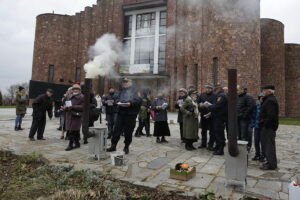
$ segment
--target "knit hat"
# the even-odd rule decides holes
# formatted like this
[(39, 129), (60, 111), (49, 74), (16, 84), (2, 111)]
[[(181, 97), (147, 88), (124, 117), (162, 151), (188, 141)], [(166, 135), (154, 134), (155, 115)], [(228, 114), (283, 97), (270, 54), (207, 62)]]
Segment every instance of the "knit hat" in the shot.
[(20, 91), (24, 90), (25, 88), (21, 86), (19, 86), (18, 89)]

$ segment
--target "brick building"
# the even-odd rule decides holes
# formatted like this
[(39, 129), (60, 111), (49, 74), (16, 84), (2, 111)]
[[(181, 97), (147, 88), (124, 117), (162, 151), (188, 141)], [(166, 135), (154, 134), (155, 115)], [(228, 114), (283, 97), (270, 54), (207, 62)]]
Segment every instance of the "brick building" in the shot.
[[(130, 76), (138, 87), (150, 87), (154, 94), (159, 90), (164, 90), (168, 97), (172, 107), (177, 97), (177, 89), (194, 85), (202, 92), (206, 83), (216, 83), (227, 84), (227, 68), (238, 68), (238, 83), (247, 87), (250, 93), (255, 96), (259, 93), (262, 84), (275, 84), (278, 89), (277, 94), (281, 109), (281, 116), (300, 116), (299, 98), (300, 94), (299, 75), (300, 45), (284, 45), (284, 25), (276, 20), (268, 19), (260, 19), (260, 0), (254, 0), (129, 0), (98, 0), (96, 4), (73, 16), (52, 14), (42, 14), (37, 17), (32, 76), (32, 80), (62, 84), (68, 84), (75, 81), (83, 81), (85, 75), (83, 69), (84, 64), (89, 60), (87, 52), (90, 46), (94, 44), (97, 38), (106, 33), (114, 33), (123, 41), (127, 51), (127, 59), (114, 68), (122, 76)], [(118, 87), (117, 81), (104, 77), (93, 81), (93, 88), (95, 92), (103, 93), (111, 86)]]

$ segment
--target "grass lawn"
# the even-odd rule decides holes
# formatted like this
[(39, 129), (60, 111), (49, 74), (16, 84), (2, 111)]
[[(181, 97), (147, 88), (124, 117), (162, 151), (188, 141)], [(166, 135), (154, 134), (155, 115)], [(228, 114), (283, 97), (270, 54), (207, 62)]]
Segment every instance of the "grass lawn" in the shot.
[(280, 118), (279, 123), (282, 125), (293, 125), (300, 126), (300, 118)]
[(0, 109), (15, 108), (15, 106), (0, 106)]

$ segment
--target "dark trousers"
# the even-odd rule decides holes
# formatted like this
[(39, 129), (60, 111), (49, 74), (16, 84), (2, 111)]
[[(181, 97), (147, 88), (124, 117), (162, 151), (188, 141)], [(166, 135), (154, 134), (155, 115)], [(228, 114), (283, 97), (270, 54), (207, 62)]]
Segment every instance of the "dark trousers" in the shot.
[(183, 135), (183, 122), (179, 122), (180, 130), (180, 136), (181, 140), (184, 140)]
[(68, 131), (68, 139), (72, 141), (77, 142), (80, 140), (80, 131)]
[(277, 168), (277, 164), (276, 147), (275, 139), (276, 135), (276, 131), (273, 130), (268, 128), (262, 128), (261, 132), (261, 136), (262, 148), (265, 153), (266, 159), (270, 166), (270, 167), (274, 167)]
[(249, 121), (244, 119), (238, 119), (238, 139), (244, 141), (248, 141), (248, 131)]
[(143, 129), (145, 126), (146, 135), (150, 135), (150, 118), (148, 119), (140, 119), (139, 117), (139, 125), (136, 131), (136, 135), (141, 135)]
[(251, 149), (253, 140), (253, 128), (249, 125), (248, 124), (248, 128), (247, 137), (248, 145), (247, 145), (249, 149)]
[(125, 141), (124, 142), (126, 147), (127, 147), (131, 144), (132, 140), (132, 134), (134, 130), (136, 123), (136, 117), (138, 116), (134, 115), (119, 114), (118, 113), (117, 118), (111, 141), (112, 141), (112, 146), (116, 146), (117, 145), (121, 135), (124, 130)]
[(225, 145), (225, 130), (224, 132), (225, 126), (225, 121), (224, 119), (220, 117), (215, 117), (217, 118), (213, 118), (213, 132), (215, 135), (215, 136), (217, 147), (219, 150), (223, 150)]
[(113, 131), (114, 129), (115, 123), (117, 119), (117, 113), (106, 113), (106, 117), (108, 129), (108, 136), (112, 136)]
[(261, 129), (259, 128), (255, 128), (254, 131), (254, 142), (256, 154), (256, 156), (265, 156), (265, 154), (262, 147), (261, 138)]
[(29, 138), (34, 138), (34, 137), (37, 131), (37, 139), (42, 139), (43, 137), (44, 132), (46, 123), (46, 118), (39, 119), (35, 117), (33, 117), (33, 119), (29, 135)]
[(202, 142), (202, 146), (207, 146), (207, 132), (209, 131), (210, 136), (209, 145), (209, 146), (213, 146), (214, 142), (215, 142), (215, 138), (212, 132), (212, 120), (211, 118), (207, 119), (203, 119), (202, 117), (201, 122), (201, 132)]

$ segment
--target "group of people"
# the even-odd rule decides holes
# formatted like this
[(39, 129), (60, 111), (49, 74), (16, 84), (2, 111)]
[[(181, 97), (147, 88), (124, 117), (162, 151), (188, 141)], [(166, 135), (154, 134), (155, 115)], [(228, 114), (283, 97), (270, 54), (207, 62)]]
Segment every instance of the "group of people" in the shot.
[[(149, 89), (140, 90), (133, 86), (131, 79), (126, 78), (122, 79), (120, 92), (116, 92), (114, 88), (109, 88), (108, 94), (102, 97), (91, 94), (90, 99), (90, 106), (89, 127), (94, 126), (94, 121), (98, 120), (102, 106), (105, 111), (108, 130), (108, 139), (111, 139), (111, 146), (106, 150), (109, 152), (117, 151), (117, 145), (122, 135), (124, 139), (125, 146), (123, 150), (128, 155), (133, 135), (136, 125), (136, 119), (138, 119), (138, 126), (134, 135), (138, 137), (144, 136), (151, 137), (150, 128), (150, 119), (152, 118), (154, 122), (154, 127), (153, 134), (156, 138), (156, 143), (168, 143), (166, 137), (171, 135), (168, 123), (168, 109), (170, 106), (161, 91), (152, 102)], [(180, 88), (179, 95), (175, 107), (178, 111), (178, 121), (180, 129), (180, 136), (182, 143), (185, 143), (186, 150), (191, 151), (196, 149), (193, 144), (199, 140), (198, 132), (201, 127), (201, 143), (198, 148), (213, 151), (213, 155), (224, 155), (224, 149), (226, 142), (225, 132), (228, 132), (228, 88), (217, 85), (206, 84), (204, 93), (199, 94), (194, 86), (187, 88)], [(248, 142), (248, 150), (250, 151), (252, 145), (253, 131), (256, 154), (253, 160), (264, 162), (262, 169), (267, 170), (272, 170), (277, 168), (277, 164), (275, 138), (278, 127), (278, 121), (279, 107), (275, 95), (275, 87), (270, 84), (262, 88), (262, 92), (257, 96), (257, 103), (247, 92), (247, 88), (240, 86), (237, 87), (237, 93), (238, 139), (243, 140)], [(66, 152), (80, 147), (80, 132), (82, 121), (82, 115), (84, 107), (84, 98), (79, 84), (74, 84), (66, 93), (63, 98), (60, 110), (60, 121), (62, 132), (61, 139), (68, 139), (69, 143)], [(35, 141), (34, 137), (37, 131), (37, 140), (45, 140), (43, 135), (46, 122), (46, 112), (51, 120), (52, 118), (52, 100), (53, 90), (48, 89), (46, 93), (39, 96), (32, 102), (33, 112), (33, 119), (29, 137), (30, 141)], [(26, 112), (26, 105), (24, 109), (17, 109), (17, 114), (15, 130), (21, 129), (22, 118)], [(22, 88), (19, 88), (17, 99), (17, 104), (22, 105), (24, 100)], [(83, 136), (84, 143), (87, 143), (87, 137)]]
[[(186, 149), (191, 151), (196, 149), (192, 144), (198, 140), (198, 128), (201, 128), (201, 144), (198, 148), (206, 148), (215, 155), (224, 155), (224, 148), (226, 143), (225, 130), (228, 135), (228, 88), (220, 85), (215, 86), (208, 84), (205, 92), (199, 95), (193, 86), (189, 87), (188, 90), (183, 88), (179, 90), (179, 97), (175, 106), (178, 111), (178, 122), (180, 126), (181, 141), (185, 144)], [(275, 138), (278, 125), (279, 107), (275, 95), (275, 88), (272, 84), (262, 87), (262, 91), (257, 98), (257, 103), (254, 98), (247, 93), (247, 88), (239, 85), (237, 88), (237, 118), (238, 140), (248, 141), (248, 152), (251, 149), (254, 131), (255, 156), (251, 160), (263, 162), (261, 169), (266, 170), (273, 170), (277, 168), (277, 164)], [(198, 118), (200, 114), (200, 124), (198, 124)], [(209, 131), (209, 141), (207, 136)]]

